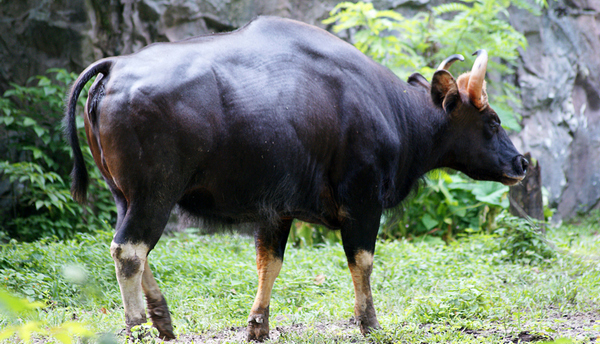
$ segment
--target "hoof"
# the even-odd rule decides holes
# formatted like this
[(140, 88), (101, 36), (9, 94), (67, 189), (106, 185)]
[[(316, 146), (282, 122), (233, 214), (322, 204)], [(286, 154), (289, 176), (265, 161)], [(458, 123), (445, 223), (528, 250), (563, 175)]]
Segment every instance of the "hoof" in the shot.
[(159, 333), (159, 338), (164, 340), (166, 341), (177, 338), (174, 334), (172, 325), (170, 321), (170, 318), (168, 323), (161, 323), (163, 324), (156, 322), (153, 318), (153, 325), (158, 329)]
[(126, 323), (125, 334), (127, 335), (131, 335), (131, 331), (133, 327), (146, 323), (147, 321), (145, 313), (144, 314), (140, 314), (139, 317), (133, 318), (134, 319), (130, 318), (126, 315), (125, 316), (125, 325)]
[(361, 333), (364, 335), (366, 335), (372, 331), (376, 329), (380, 329), (381, 327), (376, 317), (366, 317), (362, 316), (364, 317), (358, 317), (355, 322), (359, 325)]
[(166, 301), (164, 297), (160, 300), (156, 301), (152, 301), (148, 300), (148, 312), (152, 321), (153, 325), (159, 332), (159, 337), (164, 340), (170, 340), (176, 338), (173, 331), (172, 323), (169, 310)]
[(268, 315), (258, 314), (251, 314), (248, 319), (247, 336), (247, 341), (256, 341), (261, 342), (269, 338), (269, 326)]

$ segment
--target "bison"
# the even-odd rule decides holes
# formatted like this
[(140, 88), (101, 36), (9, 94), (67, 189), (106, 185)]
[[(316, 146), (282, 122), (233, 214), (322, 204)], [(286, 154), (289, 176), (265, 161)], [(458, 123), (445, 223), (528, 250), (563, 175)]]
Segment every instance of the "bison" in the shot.
[(446, 70), (452, 62), (464, 59), (456, 54), (443, 61), (429, 83), (421, 74), (414, 74), (405, 82), (343, 40), (319, 28), (296, 21), (271, 17), (260, 17), (235, 32), (203, 36), (173, 43), (155, 43), (132, 55), (104, 58), (90, 65), (75, 81), (66, 104), (66, 135), (73, 151), (72, 196), (81, 203), (86, 199), (88, 176), (76, 134), (75, 116), (77, 99), (85, 84), (95, 76), (84, 111), (85, 130), (93, 158), (114, 197), (118, 214), (115, 234), (110, 248), (122, 297), (127, 328), (146, 322), (146, 310), (163, 339), (175, 338), (169, 310), (150, 269), (147, 256), (159, 240), (174, 205), (198, 217), (223, 224), (256, 223), (255, 237), (258, 290), (248, 318), (247, 335), (249, 340), (263, 340), (269, 335), (269, 305), (273, 284), (280, 271), (293, 218), (340, 230), (355, 291), (354, 317), (363, 334), (378, 326), (370, 285), (374, 248), (383, 210), (398, 205), (422, 176), (434, 168), (456, 169), (477, 180), (489, 180), (511, 185), (521, 181), (529, 163), (515, 148), (487, 100), (484, 80), (488, 53), (480, 49), (472, 70), (456, 79)]

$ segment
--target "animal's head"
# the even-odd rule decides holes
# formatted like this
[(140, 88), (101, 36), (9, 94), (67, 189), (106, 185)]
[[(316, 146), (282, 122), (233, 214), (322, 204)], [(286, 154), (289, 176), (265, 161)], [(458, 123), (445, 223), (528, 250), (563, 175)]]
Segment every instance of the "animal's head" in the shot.
[(480, 50), (473, 54), (478, 56), (471, 71), (462, 75), (457, 80), (446, 70), (454, 61), (465, 59), (460, 55), (454, 55), (443, 61), (433, 76), (431, 84), (431, 96), (434, 104), (442, 109), (450, 117), (445, 144), (449, 145), (449, 152), (444, 163), (448, 167), (458, 170), (475, 179), (501, 182), (506, 185), (514, 185), (524, 178), (529, 163), (517, 150), (502, 127), (498, 115), (489, 105), (484, 78), (486, 73), (488, 56), (486, 50)]

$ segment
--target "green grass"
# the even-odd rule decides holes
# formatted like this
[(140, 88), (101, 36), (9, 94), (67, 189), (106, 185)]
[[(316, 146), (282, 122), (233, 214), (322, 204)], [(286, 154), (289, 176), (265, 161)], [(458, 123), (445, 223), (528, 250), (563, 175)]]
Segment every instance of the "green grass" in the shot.
[[(336, 244), (302, 249), (288, 247), (282, 271), (275, 284), (271, 305), (271, 328), (282, 327), (279, 343), (373, 342), (378, 343), (499, 343), (526, 331), (549, 339), (567, 335), (577, 343), (600, 335), (600, 238), (597, 214), (582, 222), (548, 229), (548, 238), (556, 247), (551, 257), (536, 259), (516, 259), (503, 246), (507, 241), (497, 235), (474, 235), (451, 243), (394, 241), (378, 243), (372, 280), (373, 295), (382, 329), (363, 339), (357, 327), (347, 322), (353, 313), (353, 288), (342, 247)], [(0, 329), (41, 319), (48, 328), (73, 320), (84, 323), (93, 333), (119, 333), (124, 326), (120, 296), (109, 251), (111, 233), (81, 234), (76, 240), (61, 242), (10, 243), (0, 246), (0, 287), (22, 297), (45, 302), (47, 307), (18, 316), (4, 312), (0, 314)], [(170, 237), (163, 237), (150, 256), (150, 265), (171, 309), (176, 333), (189, 342), (202, 333), (218, 334), (231, 328), (244, 326), (257, 286), (254, 245), (252, 238), (225, 234), (210, 236), (185, 233)], [(561, 331), (562, 325), (582, 314), (589, 315), (583, 334)], [(324, 283), (316, 283), (317, 275), (325, 275)], [(195, 342), (203, 342), (206, 338), (200, 337)]]

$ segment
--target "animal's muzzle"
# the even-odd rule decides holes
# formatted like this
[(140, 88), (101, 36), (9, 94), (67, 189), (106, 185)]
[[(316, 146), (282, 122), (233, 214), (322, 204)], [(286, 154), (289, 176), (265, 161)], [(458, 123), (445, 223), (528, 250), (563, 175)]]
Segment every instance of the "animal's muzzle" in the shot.
[(515, 159), (513, 166), (516, 175), (525, 177), (524, 176), (526, 175), (528, 167), (529, 167), (529, 161), (522, 155), (518, 155)]
[(529, 166), (529, 162), (523, 155), (518, 155), (513, 159), (511, 171), (507, 173), (503, 173), (503, 174), (499, 181), (505, 185), (510, 186), (517, 184), (525, 178)]

